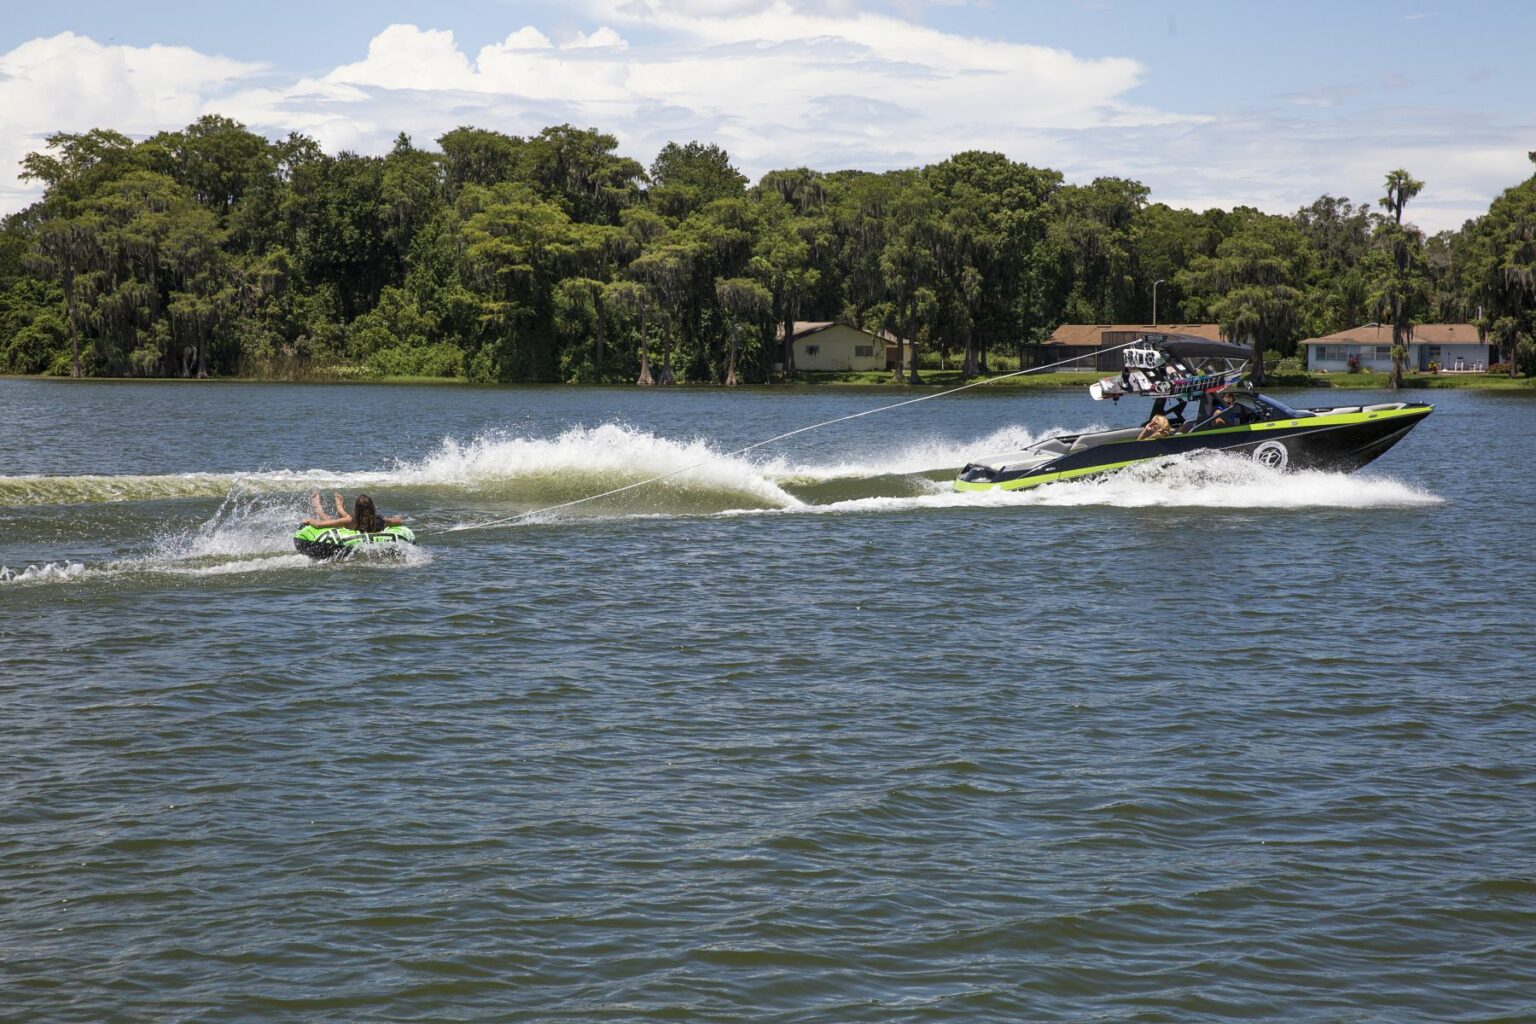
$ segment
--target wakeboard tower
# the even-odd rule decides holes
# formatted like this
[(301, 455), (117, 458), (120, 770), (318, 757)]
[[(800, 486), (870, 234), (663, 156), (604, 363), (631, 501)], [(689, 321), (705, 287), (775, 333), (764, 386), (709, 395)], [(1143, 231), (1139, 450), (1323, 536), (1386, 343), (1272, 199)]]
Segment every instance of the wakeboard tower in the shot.
[[(1152, 399), (1151, 411), (1141, 425), (1122, 429), (1048, 437), (1014, 453), (966, 465), (955, 482), (955, 490), (1024, 489), (1048, 483), (1094, 476), (1173, 456), (1219, 451), (1246, 457), (1275, 469), (1315, 469), (1352, 471), (1366, 465), (1393, 446), (1434, 409), (1430, 404), (1394, 402), (1369, 405), (1295, 409), (1258, 391), (1245, 379), (1251, 355), (1247, 347), (1192, 336), (1150, 332), (1123, 350), (1124, 368), (1118, 377), (1106, 377), (1088, 387), (1093, 400), (1141, 397)], [(1161, 414), (1174, 429), (1165, 436), (1142, 439), (1144, 425)], [(1223, 393), (1232, 394), (1234, 410), (1222, 412), (1216, 398)]]
[(405, 525), (392, 525), (379, 532), (367, 533), (348, 528), (334, 527), (324, 528), (304, 525), (293, 536), (295, 550), (315, 560), (344, 558), (359, 551), (396, 554), (404, 553), (404, 549), (415, 544), (415, 534)]

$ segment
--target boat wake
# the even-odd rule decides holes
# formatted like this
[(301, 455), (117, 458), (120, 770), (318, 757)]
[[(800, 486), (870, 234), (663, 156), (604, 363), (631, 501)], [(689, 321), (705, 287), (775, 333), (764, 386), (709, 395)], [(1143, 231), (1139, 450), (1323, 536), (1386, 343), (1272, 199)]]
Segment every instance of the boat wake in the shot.
[(1156, 507), (1273, 510), (1325, 508), (1354, 509), (1431, 506), (1444, 502), (1439, 496), (1389, 477), (1318, 471), (1278, 471), (1236, 454), (1200, 453), (1135, 466), (1098, 478), (1051, 485), (1014, 493), (1021, 504), (1062, 507), (1099, 505), (1126, 508)]
[(723, 456), (719, 449), (702, 440), (675, 441), (614, 423), (591, 428), (576, 428), (552, 438), (531, 438), (492, 433), (466, 443), (446, 438), (435, 451), (418, 460), (402, 460), (387, 468), (357, 472), (312, 468), (218, 474), (202, 473), (108, 476), (0, 476), (0, 507), (94, 504), (192, 498), (223, 498), (239, 494), (302, 495), (312, 490), (386, 491), (392, 504), (400, 493), (430, 499), (449, 497), (518, 503), (530, 507), (554, 504), (686, 468), (652, 493), (636, 495), (622, 502), (633, 510), (663, 511), (676, 508), (680, 500), (697, 512), (747, 505), (774, 507), (792, 504), (797, 500), (774, 481), (772, 472), (747, 460)]
[[(1135, 466), (1112, 475), (1019, 491), (954, 492), (950, 485), (959, 467), (979, 452), (1016, 451), (1047, 435), (1012, 426), (977, 439), (930, 438), (824, 462), (733, 457), (703, 439), (674, 440), (615, 423), (542, 438), (488, 434), (463, 443), (449, 438), (427, 456), (371, 471), (347, 472), (313, 468), (230, 474), (196, 473), (146, 476), (0, 477), (0, 509), (10, 508), (11, 540), (58, 540), (60, 508), (74, 521), (95, 517), (130, 530), (131, 551), (140, 551), (146, 531), (155, 537), (149, 552), (102, 558), (10, 559), (21, 567), (0, 569), (0, 583), (35, 583), (140, 573), (204, 576), (263, 571), (340, 567), (314, 563), (293, 551), (290, 536), (312, 490), (375, 491), (388, 511), (401, 511), (426, 536), (534, 511), (671, 473), (666, 479), (538, 518), (543, 521), (599, 517), (866, 513), (908, 509), (1056, 507), (1267, 509), (1411, 507), (1438, 504), (1442, 498), (1389, 477), (1318, 472), (1280, 473), (1238, 456), (1208, 453)], [(425, 548), (413, 548), (383, 564), (416, 565), (429, 558)], [(184, 526), (166, 529), (169, 509), (178, 513)], [(210, 516), (206, 500), (220, 499)], [(346, 567), (370, 561), (348, 558)]]

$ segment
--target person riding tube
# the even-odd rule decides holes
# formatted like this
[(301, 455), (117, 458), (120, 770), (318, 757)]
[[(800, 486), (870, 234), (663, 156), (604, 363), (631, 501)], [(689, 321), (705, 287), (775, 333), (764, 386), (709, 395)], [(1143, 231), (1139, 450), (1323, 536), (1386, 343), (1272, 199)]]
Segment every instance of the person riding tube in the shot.
[(304, 525), (325, 528), (337, 527), (351, 529), (364, 533), (377, 533), (389, 526), (402, 524), (403, 520), (399, 517), (382, 517), (377, 513), (373, 500), (368, 494), (360, 493), (355, 500), (353, 510), (349, 512), (340, 493), (334, 494), (336, 517), (325, 517), (318, 492), (311, 494), (311, 504), (315, 515), (303, 521)]

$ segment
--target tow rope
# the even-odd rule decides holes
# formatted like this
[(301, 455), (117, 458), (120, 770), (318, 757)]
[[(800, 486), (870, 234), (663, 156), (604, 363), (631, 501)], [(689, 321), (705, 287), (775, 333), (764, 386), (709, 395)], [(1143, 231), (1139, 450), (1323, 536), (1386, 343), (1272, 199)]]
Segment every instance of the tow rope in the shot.
[(633, 483), (576, 499), (502, 518), (450, 527), (442, 532), (455, 532), (484, 529), (513, 524), (560, 510), (640, 488), (701, 468), (717, 460), (736, 457), (777, 442), (805, 433), (840, 423), (944, 397), (997, 381), (1051, 369), (1138, 344), (1139, 340), (1097, 350), (1093, 353), (975, 381), (943, 391), (831, 419), (795, 429), (689, 465)]

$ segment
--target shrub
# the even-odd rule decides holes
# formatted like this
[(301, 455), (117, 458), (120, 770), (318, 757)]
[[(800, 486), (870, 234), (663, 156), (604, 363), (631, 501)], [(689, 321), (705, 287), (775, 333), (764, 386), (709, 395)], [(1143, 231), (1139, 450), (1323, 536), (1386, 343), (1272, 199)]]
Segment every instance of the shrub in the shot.
[(495, 346), (486, 343), (472, 358), (469, 365), (468, 379), (475, 383), (494, 383), (501, 380), (501, 366)]
[(369, 370), (381, 376), (464, 377), (464, 360), (462, 351), (452, 344), (441, 343), (417, 347), (393, 346), (377, 350), (368, 357), (367, 363)]
[(0, 372), (28, 374), (55, 373), (54, 366), (59, 360), (63, 361), (63, 375), (68, 375), (70, 359), (67, 340), (61, 325), (41, 318), (22, 328), (5, 344), (0, 346)]

